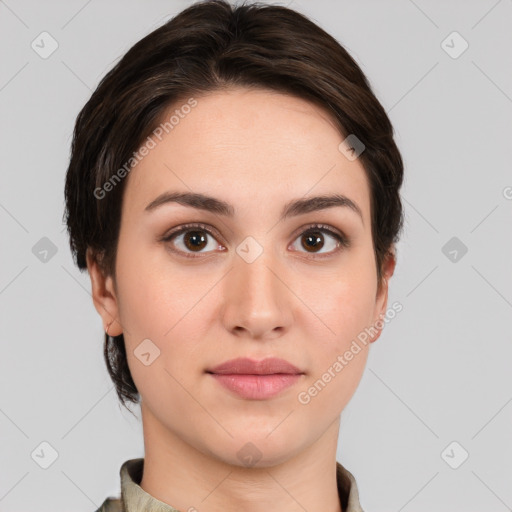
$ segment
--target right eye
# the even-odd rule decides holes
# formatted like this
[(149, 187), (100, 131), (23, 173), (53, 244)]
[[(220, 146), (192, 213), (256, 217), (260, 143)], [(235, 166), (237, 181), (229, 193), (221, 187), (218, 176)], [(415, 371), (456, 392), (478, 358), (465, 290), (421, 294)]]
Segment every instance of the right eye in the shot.
[[(213, 251), (217, 248), (224, 248), (218, 243), (212, 242), (208, 244), (208, 237), (211, 237), (215, 240), (213, 232), (204, 224), (188, 224), (179, 227), (166, 235), (161, 241), (170, 243), (172, 251), (189, 258), (196, 258), (201, 256), (192, 255), (194, 253), (211, 252), (202, 250), (209, 246)], [(176, 248), (176, 245), (180, 245), (180, 248)]]

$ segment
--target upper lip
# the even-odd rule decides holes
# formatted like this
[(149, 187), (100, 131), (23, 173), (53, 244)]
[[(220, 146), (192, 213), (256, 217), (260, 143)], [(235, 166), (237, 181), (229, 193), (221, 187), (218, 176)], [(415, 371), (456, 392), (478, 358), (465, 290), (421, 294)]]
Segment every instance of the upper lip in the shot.
[(248, 358), (237, 358), (225, 362), (207, 370), (207, 373), (224, 374), (249, 374), (258, 375), (281, 374), (300, 374), (304, 373), (298, 368), (284, 359), (276, 358), (267, 358), (259, 361)]

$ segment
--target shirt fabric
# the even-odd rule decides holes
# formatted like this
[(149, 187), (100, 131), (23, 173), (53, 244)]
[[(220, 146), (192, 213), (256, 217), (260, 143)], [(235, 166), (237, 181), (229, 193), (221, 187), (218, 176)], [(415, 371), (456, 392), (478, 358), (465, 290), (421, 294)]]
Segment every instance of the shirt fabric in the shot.
[[(144, 458), (129, 459), (123, 463), (120, 470), (121, 484), (121, 496), (118, 498), (110, 497), (106, 498), (102, 505), (96, 512), (181, 512), (171, 506), (155, 498), (140, 487), (140, 483), (142, 479), (144, 463)], [(336, 473), (338, 492), (342, 509), (343, 512), (364, 512), (359, 502), (359, 497), (357, 485), (354, 476), (338, 462), (336, 462)]]

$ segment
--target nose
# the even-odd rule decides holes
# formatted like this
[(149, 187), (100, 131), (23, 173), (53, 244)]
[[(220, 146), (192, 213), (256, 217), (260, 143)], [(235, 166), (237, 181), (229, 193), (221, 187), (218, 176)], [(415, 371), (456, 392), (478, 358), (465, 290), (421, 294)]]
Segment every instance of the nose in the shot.
[(293, 321), (293, 294), (287, 285), (283, 269), (278, 265), (276, 261), (264, 252), (254, 261), (250, 263), (239, 257), (234, 258), (233, 268), (228, 274), (225, 284), (224, 301), (222, 312), (222, 319), (227, 330), (237, 336), (258, 339), (273, 339), (284, 335), (289, 329)]

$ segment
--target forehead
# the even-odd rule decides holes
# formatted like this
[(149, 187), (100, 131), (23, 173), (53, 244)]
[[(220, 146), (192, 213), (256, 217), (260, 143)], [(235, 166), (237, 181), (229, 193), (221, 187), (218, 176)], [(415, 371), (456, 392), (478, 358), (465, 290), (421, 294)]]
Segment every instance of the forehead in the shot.
[(338, 148), (344, 138), (327, 112), (306, 100), (281, 93), (265, 90), (232, 89), (195, 97), (195, 107), (181, 109), (188, 101), (175, 103), (161, 119), (165, 123), (174, 114), (173, 122), (159, 138), (151, 136), (155, 144), (130, 172), (124, 193), (123, 214), (126, 207), (130, 212), (141, 214), (149, 203), (162, 192), (173, 191), (205, 193), (233, 204), (236, 213), (264, 207), (279, 209), (290, 198), (337, 193), (346, 195), (359, 205), (365, 218), (369, 218), (369, 190), (366, 174), (359, 158), (350, 162)]

